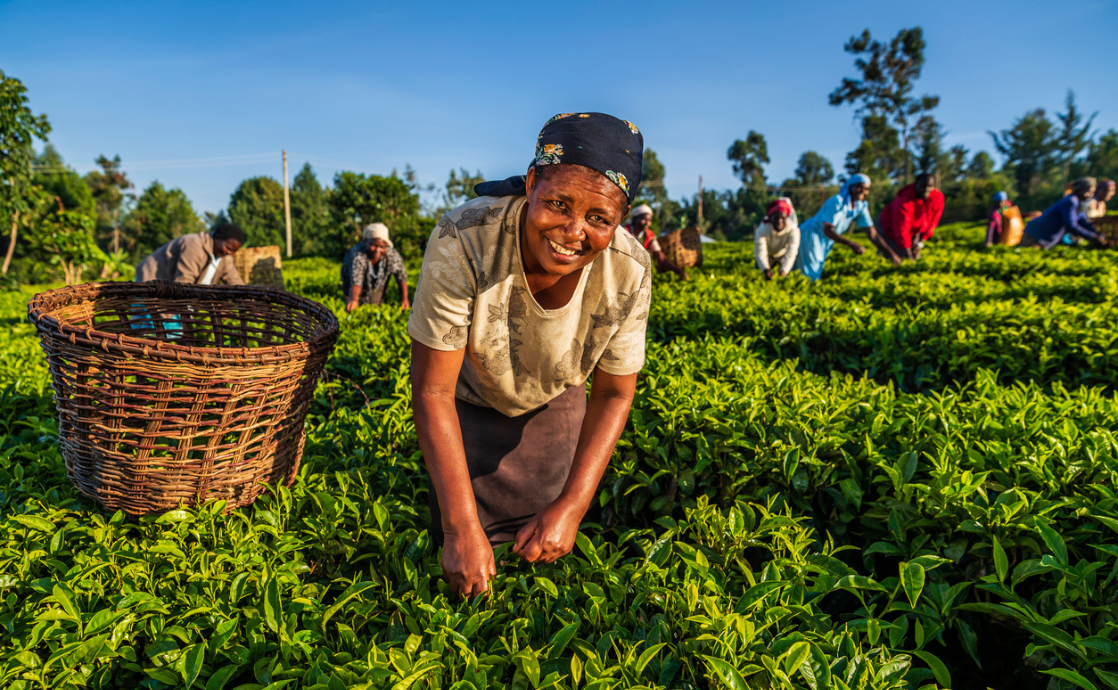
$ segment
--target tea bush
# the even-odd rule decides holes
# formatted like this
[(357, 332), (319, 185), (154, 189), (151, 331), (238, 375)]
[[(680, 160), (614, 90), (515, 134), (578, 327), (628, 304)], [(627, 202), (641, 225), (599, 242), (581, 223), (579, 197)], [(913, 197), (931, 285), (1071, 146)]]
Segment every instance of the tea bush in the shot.
[(601, 488), (599, 526), (584, 529), (573, 554), (552, 565), (529, 567), (499, 548), (499, 573), (488, 601), (451, 602), (426, 531), (426, 483), (409, 408), (407, 315), (394, 306), (344, 313), (335, 263), (319, 259), (288, 262), (288, 287), (338, 311), (343, 329), (308, 420), (305, 459), (295, 482), (225, 516), (219, 503), (134, 520), (82, 500), (66, 479), (45, 363), (24, 312), (31, 290), (0, 294), (0, 349), (8, 364), (0, 375), (0, 687), (291, 688), (879, 688), (1118, 688), (1118, 397), (1118, 347), (1112, 327), (1118, 276), (1113, 254), (1072, 249), (980, 251), (981, 227), (956, 226), (941, 230), (920, 264), (893, 269), (877, 258), (835, 250), (823, 282), (764, 283), (752, 266), (750, 245), (718, 246), (691, 283), (657, 281), (650, 323), (648, 365), (641, 377), (631, 419)]

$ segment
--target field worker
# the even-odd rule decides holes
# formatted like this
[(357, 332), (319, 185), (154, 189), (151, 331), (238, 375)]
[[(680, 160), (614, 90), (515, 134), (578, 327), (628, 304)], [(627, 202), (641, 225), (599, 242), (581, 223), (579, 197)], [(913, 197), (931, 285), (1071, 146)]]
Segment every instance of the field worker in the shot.
[(786, 198), (780, 198), (771, 202), (767, 208), (765, 218), (755, 231), (755, 259), (757, 267), (762, 271), (766, 280), (771, 280), (774, 276), (774, 265), (776, 269), (775, 275), (783, 279), (793, 270), (799, 250), (800, 242), (800, 232), (791, 200)]
[(1045, 211), (1026, 225), (1020, 246), (1024, 247), (1035, 246), (1044, 249), (1049, 249), (1059, 244), (1069, 234), (1089, 240), (1098, 246), (1107, 247), (1111, 245), (1105, 236), (1101, 235), (1088, 220), (1082, 210), (1085, 202), (1095, 194), (1096, 188), (1095, 178), (1085, 177), (1074, 181), (1071, 186), (1072, 193), (1063, 197)]
[(1095, 195), (1086, 201), (1086, 215), (1088, 219), (1092, 219), (1102, 217), (1107, 214), (1107, 202), (1114, 197), (1116, 189), (1116, 181), (1107, 179), (1098, 184)]
[(843, 236), (851, 224), (871, 232), (871, 240), (875, 235), (866, 199), (870, 185), (870, 178), (864, 174), (858, 173), (851, 176), (842, 186), (838, 194), (827, 200), (816, 214), (800, 226), (800, 245), (795, 268), (813, 281), (821, 279), (825, 261), (831, 249), (836, 242), (844, 244), (858, 255), (865, 253), (864, 246)]
[[(432, 541), (442, 545), (441, 565), (452, 590), (467, 597), (486, 591), (495, 568), (492, 544), (515, 541), (512, 551), (528, 562), (552, 562), (572, 550), (583, 515), (597, 499), (597, 488), (628, 417), (639, 370), (643, 367), (651, 290), (651, 262), (648, 253), (629, 232), (617, 232), (641, 180), (643, 137), (633, 124), (599, 112), (553, 116), (542, 128), (527, 175), (475, 186), (479, 197), (449, 212), (434, 229), (427, 246), (408, 329), (412, 339), (412, 399), (418, 438), (431, 481)], [(585, 384), (593, 379), (588, 402)]]
[(406, 269), (402, 256), (394, 249), (387, 226), (382, 223), (371, 223), (364, 228), (361, 241), (349, 249), (344, 257), (341, 270), (342, 288), (347, 312), (353, 312), (358, 306), (383, 303), (389, 277), (394, 276), (400, 289), (402, 310), (410, 309)]
[(220, 282), (232, 285), (244, 285), (243, 281), (236, 268), (232, 257), (247, 241), (245, 232), (236, 224), (224, 223), (211, 231), (180, 236), (163, 245), (144, 258), (136, 267), (136, 282), (161, 280), (203, 285), (211, 285)]
[(886, 255), (895, 255), (904, 260), (918, 260), (924, 245), (933, 235), (944, 211), (944, 195), (936, 188), (930, 175), (923, 173), (917, 175), (913, 183), (902, 188), (897, 195), (881, 212), (878, 225), (879, 233), (890, 251)]
[(622, 226), (634, 236), (649, 253), (655, 262), (659, 272), (672, 271), (684, 279), (689, 279), (687, 274), (683, 268), (678, 266), (665, 255), (651, 227), (653, 216), (653, 209), (645, 204), (641, 204), (632, 209), (630, 216), (630, 222)]
[(1002, 223), (1002, 210), (1011, 205), (1008, 195), (1005, 191), (999, 191), (993, 197), (989, 213), (987, 230), (985, 242), (985, 247), (988, 248), (995, 244), (1000, 244), (1003, 230)]

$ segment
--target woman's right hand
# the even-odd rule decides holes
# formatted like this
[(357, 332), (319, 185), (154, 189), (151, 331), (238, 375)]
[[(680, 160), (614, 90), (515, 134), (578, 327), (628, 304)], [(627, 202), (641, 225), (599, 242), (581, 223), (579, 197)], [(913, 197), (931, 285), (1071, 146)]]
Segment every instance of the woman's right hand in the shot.
[(454, 593), (459, 596), (473, 598), (488, 591), (488, 580), (496, 575), (496, 571), (493, 550), (485, 533), (479, 523), (464, 531), (445, 534), (441, 560), (444, 576)]

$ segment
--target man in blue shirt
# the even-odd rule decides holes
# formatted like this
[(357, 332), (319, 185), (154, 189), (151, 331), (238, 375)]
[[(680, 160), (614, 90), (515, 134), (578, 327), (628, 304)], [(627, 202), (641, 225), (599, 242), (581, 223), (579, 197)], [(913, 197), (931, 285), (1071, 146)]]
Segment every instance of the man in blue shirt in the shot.
[(1112, 245), (1108, 239), (1096, 231), (1082, 210), (1085, 202), (1095, 194), (1096, 182), (1092, 176), (1076, 179), (1072, 184), (1072, 193), (1065, 196), (1051, 206), (1041, 215), (1029, 222), (1025, 229), (1021, 243), (1021, 247), (1036, 246), (1046, 250), (1060, 244), (1069, 233), (1091, 241), (1098, 246), (1107, 247)]

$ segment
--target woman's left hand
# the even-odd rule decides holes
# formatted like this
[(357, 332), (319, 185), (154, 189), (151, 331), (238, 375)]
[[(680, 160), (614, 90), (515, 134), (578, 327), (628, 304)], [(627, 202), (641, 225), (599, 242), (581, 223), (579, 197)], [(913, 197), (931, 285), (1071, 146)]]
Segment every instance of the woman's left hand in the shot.
[(573, 549), (581, 520), (585, 512), (572, 502), (560, 498), (535, 515), (518, 533), (512, 551), (528, 562), (550, 563), (567, 554)]

